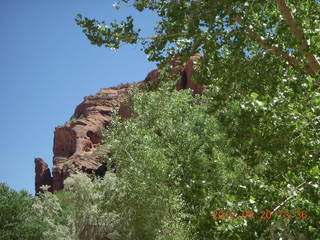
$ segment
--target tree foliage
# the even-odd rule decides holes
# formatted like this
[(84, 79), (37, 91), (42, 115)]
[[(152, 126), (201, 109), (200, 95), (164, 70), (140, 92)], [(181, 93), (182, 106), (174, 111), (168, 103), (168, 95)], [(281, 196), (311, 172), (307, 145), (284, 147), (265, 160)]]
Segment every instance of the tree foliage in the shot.
[(1, 182), (0, 187), (0, 239), (3, 240), (21, 240), (19, 239), (34, 240), (41, 239), (41, 232), (45, 229), (45, 225), (41, 221), (40, 219), (33, 217), (32, 210), (32, 205), (34, 201), (31, 195), (24, 191), (17, 192), (11, 189), (5, 184)]
[[(109, 130), (106, 145), (111, 151), (110, 164), (116, 165), (118, 177), (124, 182), (128, 181), (127, 190), (135, 198), (128, 198), (127, 208), (137, 206), (139, 210), (132, 210), (132, 222), (127, 229), (136, 234), (148, 232), (151, 240), (157, 237), (156, 231), (161, 231), (161, 226), (153, 228), (134, 224), (157, 214), (166, 227), (172, 221), (178, 223), (187, 238), (206, 239), (319, 239), (319, 143), (320, 97), (319, 93), (320, 3), (315, 0), (294, 1), (290, 0), (257, 1), (163, 0), (121, 0), (115, 6), (119, 9), (126, 4), (130, 4), (139, 11), (151, 10), (159, 17), (154, 36), (141, 36), (142, 31), (134, 26), (132, 16), (120, 23), (114, 22), (109, 24), (93, 19), (84, 18), (79, 14), (75, 20), (93, 44), (118, 49), (122, 43), (141, 44), (150, 61), (159, 61), (163, 66), (176, 55), (183, 61), (195, 53), (200, 53), (203, 57), (195, 62), (193, 81), (209, 86), (203, 96), (194, 98), (184, 93), (171, 93), (168, 88), (137, 95), (133, 101), (133, 111), (135, 118), (123, 124), (117, 123)], [(272, 219), (267, 221), (240, 218), (232, 221), (228, 218), (212, 222), (210, 218), (210, 208), (226, 211), (232, 209), (253, 210), (256, 214), (268, 210), (273, 213)], [(295, 214), (299, 211), (307, 211), (310, 218), (282, 218), (283, 212)], [(163, 78), (168, 79), (173, 74), (167, 65), (161, 71)]]
[(43, 232), (42, 239), (63, 240), (72, 239), (83, 240), (91, 239), (94, 240), (113, 240), (118, 239), (118, 235), (117, 231), (118, 225), (118, 216), (117, 209), (114, 205), (112, 195), (117, 195), (116, 181), (113, 175), (109, 174), (103, 179), (97, 179), (93, 181), (81, 172), (68, 178), (65, 182), (65, 190), (53, 193), (46, 191), (36, 198), (36, 202), (33, 206), (34, 213), (43, 219), (47, 226), (47, 230)]
[[(235, 101), (229, 101), (225, 107), (216, 112), (212, 112), (212, 99), (216, 92), (216, 87), (210, 87), (203, 96), (192, 96), (189, 91), (171, 91), (166, 87), (153, 92), (134, 94), (132, 109), (135, 117), (124, 123), (118, 120), (114, 121), (110, 128), (105, 134), (105, 147), (112, 155), (105, 161), (111, 166), (115, 165), (117, 175), (124, 183), (124, 192), (128, 195), (124, 199), (122, 208), (127, 214), (127, 222), (126, 229), (135, 233), (129, 239), (155, 239), (168, 226), (168, 222), (175, 222), (178, 227), (174, 230), (179, 233), (183, 232), (183, 238), (177, 238), (169, 234), (164, 239), (273, 239), (277, 238), (290, 239), (297, 236), (301, 239), (315, 239), (319, 236), (316, 231), (319, 218), (319, 175), (318, 156), (313, 160), (308, 156), (298, 155), (298, 149), (286, 147), (286, 126), (281, 132), (283, 139), (278, 139), (276, 144), (268, 142), (259, 134), (268, 134), (270, 124), (258, 124), (250, 118), (257, 117), (249, 112), (259, 111), (260, 105), (256, 103), (256, 96), (251, 97), (250, 110), (244, 109)], [(211, 215), (213, 210), (230, 211), (237, 211), (238, 219), (225, 218), (213, 220)], [(258, 219), (243, 218), (238, 216), (246, 210), (252, 211)], [(266, 211), (274, 212), (273, 217), (269, 219), (260, 219)], [(288, 219), (283, 218), (283, 211), (289, 211), (296, 218)], [(269, 135), (276, 138), (279, 121)], [(300, 210), (306, 211), (309, 218), (301, 218)], [(253, 127), (257, 128), (248, 132)]]
[[(120, 0), (113, 5), (118, 9), (127, 4), (131, 5), (138, 11), (151, 10), (159, 17), (154, 36), (141, 36), (141, 30), (135, 27), (133, 17), (129, 16), (123, 21), (108, 23), (78, 15), (76, 21), (93, 45), (117, 49), (124, 43), (135, 44), (139, 43), (151, 61), (158, 61), (162, 67), (161, 74), (162, 82), (156, 86), (150, 86), (143, 92), (134, 89), (130, 99), (130, 106), (134, 117), (124, 122), (115, 116), (111, 124), (103, 134), (104, 143), (100, 149), (108, 153), (103, 160), (110, 170), (104, 178), (92, 181), (82, 173), (66, 179), (65, 190), (53, 194), (46, 191), (34, 200), (25, 192), (16, 193), (4, 185), (0, 184), (0, 239), (154, 239), (158, 240), (171, 239), (179, 240), (190, 239), (320, 239), (320, 187), (320, 140), (319, 126), (320, 122), (319, 65), (320, 39), (320, 2), (315, 0), (296, 1), (292, 0), (249, 1), (229, 0)], [(173, 91), (176, 75), (166, 63), (176, 56), (182, 62), (195, 53), (200, 53), (202, 57), (195, 62), (193, 80), (208, 87), (202, 95), (193, 96), (189, 90)]]
[(179, 54), (183, 56), (193, 54), (198, 52), (202, 54), (205, 62), (213, 58), (216, 66), (215, 75), (220, 76), (220, 63), (226, 69), (232, 69), (232, 65), (223, 65), (228, 62), (237, 62), (237, 66), (249, 64), (252, 57), (257, 56), (260, 60), (267, 61), (271, 58), (279, 64), (289, 64), (299, 72), (303, 72), (309, 75), (316, 76), (320, 69), (318, 58), (320, 37), (318, 28), (320, 21), (319, 17), (320, 5), (318, 1), (314, 0), (297, 1), (291, 0), (255, 1), (250, 0), (246, 1), (232, 0), (217, 1), (205, 0), (132, 0), (119, 0), (116, 6), (121, 9), (121, 4), (131, 4), (139, 11), (150, 10), (159, 16), (160, 20), (155, 27), (155, 35), (150, 37), (139, 36), (141, 29), (136, 29), (131, 16), (120, 23), (114, 22), (109, 24), (93, 19), (83, 18), (80, 13), (76, 20), (77, 24), (82, 27), (84, 32), (92, 44), (117, 49), (121, 43), (134, 43), (141, 42), (149, 59), (158, 61), (168, 56)]

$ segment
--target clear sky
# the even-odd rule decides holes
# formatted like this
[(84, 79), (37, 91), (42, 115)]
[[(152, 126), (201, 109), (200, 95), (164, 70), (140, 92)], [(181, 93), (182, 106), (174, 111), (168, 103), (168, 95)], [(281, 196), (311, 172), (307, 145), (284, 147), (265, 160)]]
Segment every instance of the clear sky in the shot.
[(150, 13), (140, 13), (128, 7), (120, 10), (113, 9), (113, 0), (0, 0), (0, 124), (0, 182), (5, 182), (12, 188), (18, 190), (25, 189), (34, 195), (34, 157), (42, 157), (52, 167), (53, 132), (56, 126), (64, 124), (72, 115), (76, 106), (82, 101), (84, 96), (95, 94), (101, 88), (115, 86), (121, 83), (142, 81), (148, 72), (155, 68), (155, 63), (150, 63), (138, 46), (126, 46), (115, 52), (105, 48), (101, 48), (91, 45), (74, 21), (76, 14), (80, 13), (88, 17), (92, 17), (109, 22), (115, 19), (123, 19), (128, 15), (134, 16), (136, 24), (142, 27), (146, 35), (150, 35), (156, 18)]

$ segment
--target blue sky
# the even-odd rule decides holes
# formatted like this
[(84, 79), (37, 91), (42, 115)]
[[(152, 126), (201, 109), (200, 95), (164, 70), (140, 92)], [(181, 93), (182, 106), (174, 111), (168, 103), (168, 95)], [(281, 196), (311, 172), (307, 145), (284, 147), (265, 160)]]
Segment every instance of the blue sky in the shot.
[(109, 22), (115, 19), (123, 19), (128, 15), (134, 16), (136, 24), (144, 29), (146, 35), (150, 35), (156, 18), (150, 13), (140, 13), (129, 7), (119, 10), (113, 9), (113, 0), (27, 0), (0, 0), (0, 122), (0, 182), (5, 182), (12, 188), (18, 190), (25, 189), (34, 194), (34, 157), (42, 157), (51, 166), (54, 128), (65, 123), (73, 113), (76, 106), (82, 101), (84, 96), (95, 94), (101, 88), (110, 87), (122, 83), (142, 81), (147, 73), (156, 67), (154, 63), (148, 62), (146, 57), (140, 50), (140, 46), (126, 46), (115, 52), (105, 48), (101, 48), (91, 45), (74, 21), (76, 14), (80, 13), (88, 17), (92, 17)]

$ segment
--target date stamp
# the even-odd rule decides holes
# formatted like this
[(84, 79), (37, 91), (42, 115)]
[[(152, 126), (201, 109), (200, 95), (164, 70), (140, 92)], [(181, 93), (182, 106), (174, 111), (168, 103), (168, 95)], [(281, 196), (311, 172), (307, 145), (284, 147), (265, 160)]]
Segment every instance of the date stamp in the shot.
[(293, 211), (287, 210), (280, 210), (275, 213), (269, 210), (264, 210), (257, 212), (256, 212), (252, 210), (242, 210), (238, 211), (232, 210), (228, 211), (224, 210), (214, 210), (210, 213), (212, 214), (212, 219), (215, 220), (222, 220), (229, 219), (233, 220), (240, 219), (244, 219), (248, 220), (255, 219), (268, 220), (273, 219), (277, 216), (277, 219), (294, 219), (301, 220), (309, 218), (307, 211), (303, 210), (297, 210)]

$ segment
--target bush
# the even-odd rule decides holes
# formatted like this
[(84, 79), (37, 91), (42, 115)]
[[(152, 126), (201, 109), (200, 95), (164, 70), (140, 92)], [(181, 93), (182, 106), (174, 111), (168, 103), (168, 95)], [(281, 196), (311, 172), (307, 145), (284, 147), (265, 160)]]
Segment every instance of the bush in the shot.
[(45, 239), (59, 239), (63, 240), (72, 239), (86, 240), (88, 239), (97, 240), (108, 239), (113, 240), (118, 238), (117, 228), (118, 224), (118, 215), (114, 211), (112, 198), (117, 192), (116, 183), (116, 179), (114, 175), (108, 173), (104, 179), (97, 179), (93, 181), (81, 172), (68, 178), (65, 182), (65, 189), (53, 194), (47, 191), (36, 198), (36, 202), (33, 207), (34, 213), (41, 217), (48, 227), (48, 230), (43, 235)]

